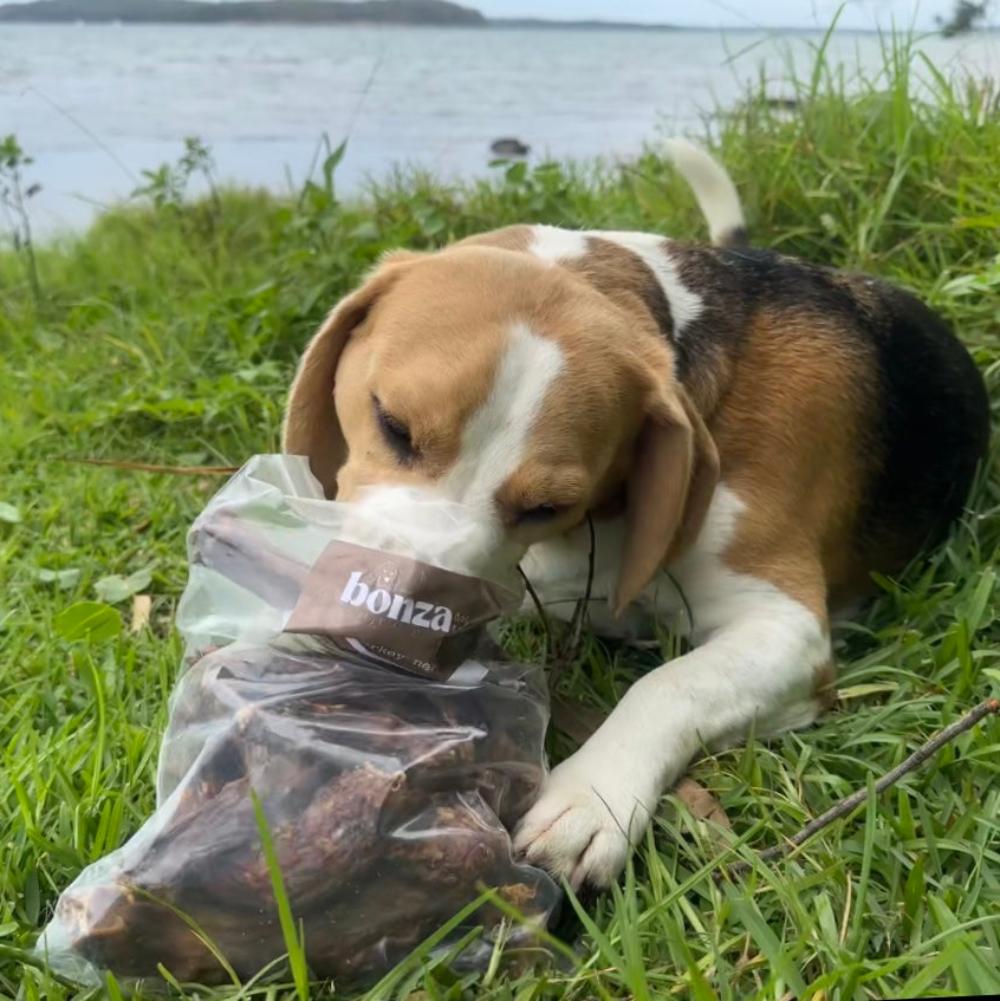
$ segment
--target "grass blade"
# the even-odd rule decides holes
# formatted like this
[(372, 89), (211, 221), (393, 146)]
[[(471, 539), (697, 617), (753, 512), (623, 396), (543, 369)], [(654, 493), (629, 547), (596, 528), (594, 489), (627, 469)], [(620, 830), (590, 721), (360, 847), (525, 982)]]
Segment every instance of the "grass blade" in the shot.
[(261, 802), (256, 792), (251, 789), (250, 793), (262, 846), (270, 876), (281, 928), (299, 1001), (309, 1001), (309, 975), (304, 946), (304, 941), (299, 935), (286, 892), (278, 858), (274, 847), (273, 840)]

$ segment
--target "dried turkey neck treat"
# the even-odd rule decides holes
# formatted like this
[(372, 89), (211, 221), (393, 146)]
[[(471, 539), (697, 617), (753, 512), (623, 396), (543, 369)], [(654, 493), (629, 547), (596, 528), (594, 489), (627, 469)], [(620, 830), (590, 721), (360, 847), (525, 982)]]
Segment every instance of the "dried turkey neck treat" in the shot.
[(370, 759), (381, 768), (405, 772), (409, 790), (477, 788), (506, 822), (512, 823), (535, 795), (543, 777), (542, 738), (547, 718), (544, 705), (535, 700), (517, 672), (498, 672), (491, 685), (461, 686), (421, 681), (373, 665), (311, 654), (291, 654), (232, 646), (209, 654), (187, 672), (176, 692), (164, 747), (165, 767), (160, 776), (160, 796), (169, 795), (200, 753), (206, 735), (216, 736), (227, 719), (245, 757), (273, 759), (279, 746), (292, 747), (298, 769), (313, 763), (326, 775)]
[(172, 695), (157, 777), (158, 810), (124, 846), (85, 870), (64, 893), (38, 947), (59, 973), (97, 983), (105, 969), (125, 978), (155, 977), (160, 964), (182, 981), (216, 983), (230, 979), (214, 952), (244, 979), (286, 952), (251, 791), (257, 796), (268, 826), (290, 906), (304, 930), (306, 955), (312, 973), (350, 983), (376, 979), (489, 886), (525, 916), (524, 928), (507, 928), (501, 910), (486, 902), (442, 946), (481, 928), (458, 959), (465, 970), (487, 965), (498, 933), (515, 946), (536, 946), (532, 931), (547, 923), (559, 894), (547, 874), (513, 859), (509, 831), (538, 794), (545, 775), (544, 735), (549, 709), (543, 676), (536, 667), (510, 663), (484, 639), (483, 626), (521, 601), (510, 575), (473, 561), (482, 533), (456, 507), (418, 504), (404, 521), (383, 501), (364, 508), (327, 501), (302, 459), (268, 456), (252, 460), (208, 505), (189, 535), (190, 578), (179, 611), (187, 667)]

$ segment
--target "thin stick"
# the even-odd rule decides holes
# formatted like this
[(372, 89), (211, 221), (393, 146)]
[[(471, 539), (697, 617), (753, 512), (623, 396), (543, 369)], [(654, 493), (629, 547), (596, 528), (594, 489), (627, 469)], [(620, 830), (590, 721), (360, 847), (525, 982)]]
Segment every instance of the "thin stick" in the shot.
[(84, 464), (133, 471), (179, 475), (231, 475), (238, 471), (240, 467), (218, 466), (175, 466), (123, 460), (64, 457), (58, 461), (74, 464)]
[[(595, 567), (596, 534), (591, 515), (588, 512), (587, 521), (589, 529), (590, 545), (588, 559), (588, 572), (584, 596), (580, 599), (567, 599), (576, 601), (576, 606), (570, 621), (570, 634), (569, 641), (563, 649), (556, 650), (554, 633), (543, 603), (522, 567), (518, 565), (517, 569), (524, 582), (543, 625), (546, 637), (545, 666), (549, 667), (549, 685), (554, 688), (560, 674), (578, 655), (585, 617), (592, 599), (592, 589)], [(557, 604), (561, 602), (551, 602), (548, 604)]]
[(543, 605), (532, 583), (519, 563), (517, 569), (525, 584), (543, 626), (545, 634), (545, 647), (542, 667), (545, 667), (553, 652), (553, 636), (550, 622)]
[[(1000, 713), (1000, 699), (986, 699), (958, 720), (943, 729), (875, 783), (875, 793), (879, 794), (896, 783), (905, 775), (915, 770), (943, 746), (961, 734), (971, 729), (986, 716)], [(780, 844), (762, 851), (758, 856), (762, 862), (782, 857), (801, 845), (813, 835), (834, 821), (850, 813), (867, 799), (868, 788), (858, 790), (839, 802)], [(749, 863), (740, 862), (728, 867), (730, 875), (744, 875), (751, 867)]]
[(569, 650), (574, 660), (579, 647), (584, 621), (589, 608), (595, 571), (596, 547), (596, 536), (592, 517), (588, 512), (587, 519), (589, 534), (588, 570), (584, 596), (578, 603), (574, 612), (573, 625), (571, 632)]
[(596, 535), (592, 517), (588, 512), (587, 519), (589, 535), (588, 571), (584, 595), (577, 603), (570, 624), (570, 634), (567, 642), (553, 662), (550, 669), (550, 684), (554, 687), (564, 670), (577, 659), (581, 647), (583, 626), (589, 609), (595, 570), (596, 548)]

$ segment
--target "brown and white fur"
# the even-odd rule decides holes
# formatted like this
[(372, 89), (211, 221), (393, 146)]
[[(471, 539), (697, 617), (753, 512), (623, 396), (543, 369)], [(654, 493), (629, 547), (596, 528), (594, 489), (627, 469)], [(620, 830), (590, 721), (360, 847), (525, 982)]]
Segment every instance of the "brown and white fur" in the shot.
[(552, 610), (569, 609), (585, 588), (591, 514), (597, 534), (594, 594), (609, 599), (605, 613), (594, 607), (590, 621), (601, 631), (636, 634), (656, 620), (688, 634), (695, 648), (639, 679), (584, 748), (558, 766), (515, 834), (519, 851), (575, 884), (605, 885), (615, 877), (664, 793), (699, 750), (810, 723), (829, 702), (834, 686), (829, 609), (864, 594), (870, 570), (898, 570), (959, 514), (987, 438), (987, 399), (976, 367), (939, 318), (912, 296), (883, 283), (743, 246), (740, 202), (726, 172), (698, 148), (677, 140), (670, 148), (709, 220), (715, 246), (690, 245), (643, 233), (571, 231), (529, 224), (486, 233), (433, 253), (393, 252), (334, 309), (307, 350), (289, 397), (284, 449), (306, 455), (330, 496), (406, 503), (414, 488), (467, 504), (483, 523), (484, 550), (509, 547)]

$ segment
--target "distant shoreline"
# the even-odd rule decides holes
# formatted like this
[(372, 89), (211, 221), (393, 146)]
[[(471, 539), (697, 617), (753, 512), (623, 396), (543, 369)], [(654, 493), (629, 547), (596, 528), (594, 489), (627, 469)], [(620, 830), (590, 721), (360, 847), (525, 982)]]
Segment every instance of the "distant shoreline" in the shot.
[[(395, 22), (364, 20), (314, 22), (287, 20), (264, 21), (238, 18), (208, 21), (182, 20), (143, 20), (76, 18), (4, 18), (0, 12), (0, 23), (43, 26), (67, 25), (124, 27), (143, 26), (179, 26), (211, 28), (236, 26), (253, 28), (306, 26), (330, 28), (360, 28), (383, 27), (417, 30), (448, 29), (479, 31), (539, 30), (550, 31), (568, 30), (578, 32), (615, 31), (637, 33), (684, 34), (711, 33), (730, 35), (763, 35), (786, 36), (825, 35), (827, 28), (805, 27), (689, 25), (652, 25), (628, 22), (527, 21), (518, 19), (488, 19), (482, 24), (460, 24), (441, 22)], [(838, 28), (838, 36), (869, 36), (882, 34), (878, 28)], [(1000, 35), (1000, 25), (976, 29), (974, 37)], [(940, 37), (940, 33), (932, 28), (917, 33), (918, 37), (929, 35)]]
[[(236, 18), (206, 21), (177, 19), (162, 20), (110, 18), (16, 18), (3, 16), (4, 7), (0, 7), (0, 24), (44, 25), (64, 25), (126, 27), (141, 26), (181, 26), (211, 28), (233, 26), (257, 28), (298, 26), (356, 28), (384, 27), (423, 30), (441, 28), (477, 31), (535, 29), (548, 31), (569, 30), (576, 32), (608, 31), (686, 34), (709, 33), (732, 35), (740, 34), (791, 35), (824, 35), (827, 29), (815, 27), (686, 25), (646, 24), (634, 22), (572, 21), (517, 19), (486, 19), (482, 24), (470, 24), (439, 22), (398, 22), (371, 20), (296, 21), (291, 19), (262, 21), (258, 19)], [(861, 28), (839, 28), (837, 35), (880, 35), (879, 29)], [(976, 29), (974, 36), (1000, 35), (1000, 26)], [(926, 29), (917, 35), (940, 35), (933, 29)]]
[[(233, 26), (267, 28), (272, 26), (289, 27), (299, 26), (357, 28), (386, 27), (420, 30), (445, 28), (476, 31), (534, 29), (549, 31), (567, 30), (584, 33), (594, 31), (615, 31), (641, 33), (714, 33), (730, 35), (825, 35), (827, 28), (799, 26), (741, 26), (645, 24), (634, 22), (535, 20), (531, 19), (486, 19), (480, 24), (437, 22), (401, 22), (358, 19), (354, 20), (304, 21), (289, 19), (264, 20), (244, 18), (219, 19), (210, 21), (178, 19), (72, 18), (4, 17), (4, 8), (0, 7), (0, 23), (32, 25), (63, 25), (127, 27), (138, 26), (190, 26), (207, 28)], [(867, 36), (881, 34), (879, 28), (838, 28), (837, 34)], [(979, 28), (972, 34), (977, 37), (1000, 35), (1000, 25)], [(926, 29), (917, 33), (918, 37), (928, 35), (941, 36), (935, 29)]]
[[(65, 24), (171, 24), (264, 26), (268, 25), (442, 27), (509, 30), (518, 29), (570, 30), (575, 31), (691, 32), (719, 31), (729, 34), (821, 34), (824, 28), (747, 26), (695, 26), (596, 19), (562, 20), (529, 17), (511, 18), (487, 18), (479, 10), (446, 0), (357, 0), (348, 4), (339, 0), (232, 0), (222, 3), (205, 4), (184, 0), (35, 0), (31, 2), (0, 6), (0, 23)], [(873, 34), (877, 29), (844, 29), (841, 34)], [(994, 33), (999, 26), (985, 26), (976, 33)]]

